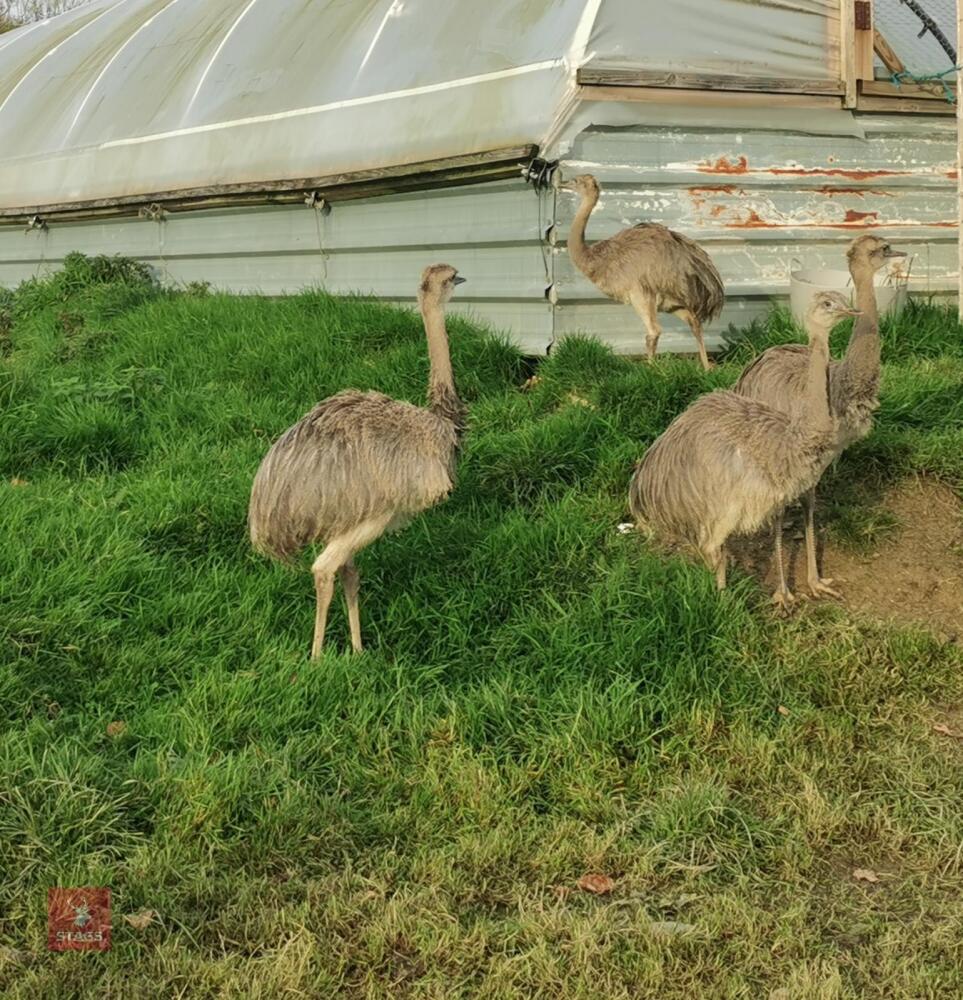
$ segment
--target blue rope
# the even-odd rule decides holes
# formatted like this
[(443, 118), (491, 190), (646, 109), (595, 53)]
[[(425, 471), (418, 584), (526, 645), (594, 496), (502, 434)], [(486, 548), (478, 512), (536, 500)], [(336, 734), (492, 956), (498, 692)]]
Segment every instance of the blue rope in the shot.
[(955, 66), (939, 73), (926, 75), (916, 75), (908, 71), (902, 71), (891, 74), (891, 81), (898, 89), (902, 82), (924, 83), (929, 82), (938, 82), (943, 86), (945, 100), (952, 105), (956, 102), (956, 97), (945, 78), (960, 72), (963, 67)]

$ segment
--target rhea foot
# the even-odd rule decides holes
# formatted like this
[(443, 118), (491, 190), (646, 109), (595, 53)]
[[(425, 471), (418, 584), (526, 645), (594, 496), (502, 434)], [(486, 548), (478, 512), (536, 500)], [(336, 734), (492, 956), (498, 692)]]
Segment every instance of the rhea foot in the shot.
[(770, 602), (775, 606), (778, 614), (783, 617), (787, 617), (791, 615), (794, 609), (796, 598), (786, 587), (775, 590)]
[(819, 599), (825, 597), (841, 600), (843, 596), (842, 593), (832, 587), (833, 579), (829, 578), (817, 578), (809, 580), (807, 586), (810, 594), (813, 599)]

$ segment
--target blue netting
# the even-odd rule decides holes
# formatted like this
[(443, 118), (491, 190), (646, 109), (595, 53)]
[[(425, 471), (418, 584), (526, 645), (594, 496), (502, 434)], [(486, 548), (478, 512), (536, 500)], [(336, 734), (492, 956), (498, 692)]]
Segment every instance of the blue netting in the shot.
[[(957, 70), (952, 58), (932, 31), (924, 28), (924, 21), (918, 12), (901, 0), (874, 0), (875, 25), (906, 66), (906, 72), (893, 77), (894, 82), (933, 82), (941, 84), (948, 100), (954, 100), (949, 84)], [(932, 20), (943, 33), (952, 48), (956, 47), (956, 0), (915, 0), (915, 6)], [(878, 78), (890, 78), (891, 74), (878, 60), (876, 74)]]

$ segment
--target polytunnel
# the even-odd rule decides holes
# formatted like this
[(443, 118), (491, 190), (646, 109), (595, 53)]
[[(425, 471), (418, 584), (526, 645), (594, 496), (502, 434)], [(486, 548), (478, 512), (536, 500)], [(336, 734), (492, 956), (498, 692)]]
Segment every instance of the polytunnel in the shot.
[(573, 202), (539, 181), (589, 170), (599, 176), (604, 191), (589, 237), (644, 219), (665, 222), (703, 241), (731, 290), (728, 309), (711, 334), (759, 313), (769, 296), (784, 294), (793, 257), (831, 261), (860, 225), (901, 229), (925, 262), (914, 278), (936, 295), (951, 291), (955, 129), (945, 87), (888, 78), (874, 49), (874, 14), (916, 71), (945, 68), (948, 60), (910, 25), (895, 26), (892, 0), (672, 0), (541, 0), (433, 3), (418, 0), (95, 0), (71, 12), (0, 36), (0, 285), (55, 267), (70, 250), (129, 254), (149, 262), (167, 282), (205, 281), (227, 290), (281, 294), (311, 284), (399, 301), (412, 298), (413, 278), (426, 256), (451, 258), (474, 279), (462, 305), (537, 352), (571, 329), (590, 329), (626, 351), (640, 346), (636, 316), (602, 297), (570, 267), (564, 247)]

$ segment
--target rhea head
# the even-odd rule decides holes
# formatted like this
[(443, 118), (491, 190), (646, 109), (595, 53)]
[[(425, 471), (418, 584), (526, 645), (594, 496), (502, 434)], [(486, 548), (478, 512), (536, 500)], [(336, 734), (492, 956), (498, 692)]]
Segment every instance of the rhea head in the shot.
[(582, 199), (588, 199), (594, 203), (598, 200), (600, 192), (600, 187), (595, 177), (590, 174), (583, 174), (559, 185), (559, 190), (571, 191), (580, 195)]
[(834, 326), (843, 319), (847, 317), (860, 315), (860, 310), (853, 308), (847, 299), (841, 293), (832, 291), (822, 291), (815, 294), (807, 312), (807, 326), (819, 335), (827, 336)]
[(847, 253), (847, 258), (851, 268), (855, 266), (869, 266), (874, 273), (884, 267), (890, 259), (906, 257), (905, 252), (894, 249), (886, 239), (872, 235), (862, 235), (852, 242)]
[(467, 280), (460, 276), (455, 268), (447, 264), (435, 264), (427, 267), (423, 270), (419, 292), (419, 301), (427, 305), (443, 305), (448, 302), (456, 286)]

